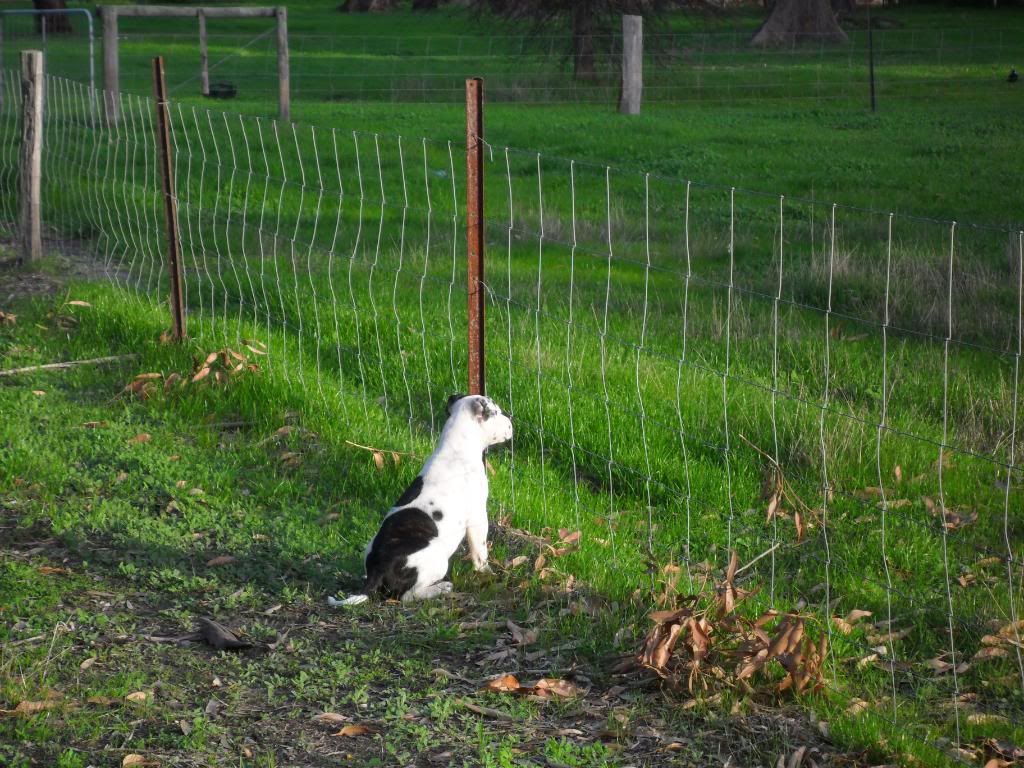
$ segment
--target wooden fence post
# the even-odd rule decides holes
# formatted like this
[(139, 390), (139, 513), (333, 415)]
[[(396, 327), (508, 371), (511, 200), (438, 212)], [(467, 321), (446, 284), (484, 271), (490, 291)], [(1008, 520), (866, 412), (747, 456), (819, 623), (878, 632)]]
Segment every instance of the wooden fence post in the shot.
[(484, 255), (485, 240), (484, 223), (484, 161), (482, 79), (475, 78), (466, 80), (466, 155), (468, 292), (468, 394), (485, 394), (485, 326)]
[(120, 107), (119, 98), (119, 63), (118, 40), (118, 9), (114, 6), (103, 6), (101, 10), (103, 26), (104, 81), (103, 85), (106, 120), (108, 125), (116, 124)]
[(26, 263), (39, 260), (42, 255), (40, 194), (41, 188), (41, 161), (43, 125), (44, 82), (43, 52), (27, 49), (21, 52), (22, 131), (22, 139), (20, 161), (20, 210), (21, 260)]
[(208, 60), (208, 44), (206, 18), (205, 12), (203, 8), (199, 8), (197, 12), (198, 19), (199, 39), (200, 67), (200, 81), (201, 95), (208, 98), (210, 91), (209, 73)]
[(643, 78), (642, 66), (643, 62), (643, 36), (642, 27), (643, 17), (635, 15), (622, 15), (623, 29), (622, 82), (620, 105), (620, 113), (634, 115), (640, 113)]
[(182, 270), (180, 245), (178, 237), (177, 204), (173, 174), (173, 163), (170, 133), (170, 121), (167, 100), (163, 57), (154, 57), (153, 62), (153, 69), (155, 104), (157, 115), (157, 134), (155, 138), (160, 150), (161, 171), (168, 245), (168, 270), (170, 286), (170, 306), (172, 318), (172, 335), (175, 341), (180, 341), (185, 337), (186, 329), (182, 287)]
[(282, 122), (290, 121), (290, 76), (287, 23), (287, 7), (279, 6), (276, 11), (277, 29), (278, 74), (279, 86), (279, 117)]

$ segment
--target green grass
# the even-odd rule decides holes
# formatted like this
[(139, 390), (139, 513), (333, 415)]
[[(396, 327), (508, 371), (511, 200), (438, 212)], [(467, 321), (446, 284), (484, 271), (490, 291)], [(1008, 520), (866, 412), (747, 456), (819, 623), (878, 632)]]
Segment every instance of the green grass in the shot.
[[(1005, 563), (1021, 546), (1019, 471), (1006, 472), (1014, 457), (1019, 308), (1015, 198), (1017, 92), (997, 78), (993, 62), (967, 92), (948, 89), (931, 103), (901, 102), (874, 115), (834, 101), (811, 108), (768, 100), (716, 110), (658, 104), (627, 120), (600, 106), (488, 106), (488, 391), (515, 414), (515, 448), (495, 461), (492, 518), (551, 537), (559, 527), (585, 531), (580, 549), (558, 559), (555, 569), (616, 606), (585, 622), (566, 617), (553, 634), (587, 638), (579, 653), (596, 670), (622, 625), (639, 635), (663, 565), (680, 564), (684, 591), (697, 587), (704, 560), (721, 567), (733, 548), (744, 563), (779, 545), (745, 573), (758, 591), (747, 610), (805, 605), (832, 640), (830, 679), (837, 696), (810, 703), (842, 744), (874, 746), (879, 758), (941, 764), (943, 739), (997, 737), (1021, 739), (1012, 722), (1022, 703), (1014, 658), (974, 663), (955, 682), (964, 698), (952, 709), (953, 681), (927, 665), (949, 649), (949, 612), (959, 660), (967, 658), (1020, 607), (1020, 576)], [(271, 349), (264, 373), (224, 390), (160, 398), (144, 406), (104, 405), (109, 432), (62, 431), (91, 417), (79, 412), (55, 433), (35, 434), (24, 421), (53, 402), (15, 388), (5, 467), (13, 499), (27, 494), (13, 479), (39, 478), (35, 515), (48, 514), (62, 538), (91, 531), (115, 538), (114, 550), (148, 553), (119, 576), (193, 595), (251, 584), (277, 595), (283, 578), (315, 603), (342, 572), (357, 573), (359, 549), (417, 461), (376, 473), (370, 456), (344, 441), (426, 455), (444, 396), (464, 385), (463, 175), (458, 108), (440, 105), (300, 101), (295, 128), (273, 125), (265, 101), (235, 101), (246, 118), (176, 103), (173, 116), (192, 355), (258, 338)], [(59, 354), (86, 357), (114, 349), (140, 351), (138, 370), (186, 371), (187, 354), (153, 343), (168, 319), (150, 298), (166, 293), (148, 101), (126, 99), (125, 122), (114, 132), (86, 127), (83, 95), (58, 83), (51, 91), (45, 201), (53, 230), (99, 252), (106, 266), (86, 269), (120, 285), (78, 284), (74, 292), (94, 304)], [(776, 459), (805, 507), (806, 537), (797, 541), (792, 517), (766, 521), (762, 485), (770, 467), (758, 448)], [(898, 18), (924, 36), (955, 21), (983, 39), (989, 15), (907, 8)], [(910, 634), (887, 644), (882, 626), (841, 634), (829, 618), (863, 608)], [(95, 494), (99, 475), (131, 456), (126, 479), (101, 506), (65, 502)], [(238, 556), (238, 582), (195, 576), (200, 564), (224, 549)], [(13, 221), (16, 142), (4, 142), (2, 218)], [(203, 496), (182, 499), (173, 454), (192, 466)], [(978, 521), (946, 531), (932, 508), (942, 503)], [(410, 16), (350, 22), (405, 37)], [(29, 360), (55, 355), (55, 339), (25, 340), (24, 322), (12, 347), (38, 346)], [(264, 442), (274, 430), (292, 419), (316, 437)], [(63, 379), (71, 392), (97, 378), (112, 393), (111, 374), (80, 372)], [(881, 644), (898, 659), (893, 674), (862, 660)], [(911, 60), (911, 76), (945, 79), (952, 70)], [(544, 748), (554, 762), (588, 761), (555, 740)], [(875, 704), (863, 717), (841, 716), (851, 695)], [(284, 466), (268, 447), (301, 455), (300, 469)], [(465, 16), (425, 20), (459, 33)], [(153, 433), (152, 443), (124, 448), (135, 430)], [(243, 422), (242, 434), (200, 425)], [(296, 5), (291, 29), (311, 23)], [(321, 29), (340, 22), (334, 14), (317, 16)], [(526, 593), (542, 586), (523, 573)], [(879, 508), (879, 484), (891, 506)]]

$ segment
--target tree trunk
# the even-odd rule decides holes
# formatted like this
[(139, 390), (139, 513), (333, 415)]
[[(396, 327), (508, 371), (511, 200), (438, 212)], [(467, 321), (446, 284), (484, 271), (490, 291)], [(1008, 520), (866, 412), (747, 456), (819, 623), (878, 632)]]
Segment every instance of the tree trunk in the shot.
[(592, 3), (582, 0), (573, 3), (571, 15), (574, 79), (579, 80), (590, 81), (596, 79), (595, 58), (594, 21)]
[(837, 19), (853, 15), (856, 10), (856, 4), (855, 0), (831, 0), (831, 8)]
[(844, 43), (849, 38), (839, 25), (831, 6), (830, 0), (776, 0), (773, 8), (768, 17), (751, 39), (751, 45), (762, 47), (778, 47), (806, 41), (834, 43)]
[[(44, 13), (35, 17), (36, 34), (42, 34), (44, 22), (47, 34), (71, 34), (73, 30), (69, 16), (64, 13)], [(35, 10), (44, 11), (62, 10), (66, 9), (65, 0), (33, 0), (33, 6)]]

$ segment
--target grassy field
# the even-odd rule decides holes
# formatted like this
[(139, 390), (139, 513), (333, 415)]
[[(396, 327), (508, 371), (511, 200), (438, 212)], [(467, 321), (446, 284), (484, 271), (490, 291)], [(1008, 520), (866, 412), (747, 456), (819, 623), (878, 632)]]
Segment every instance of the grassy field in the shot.
[[(766, 102), (714, 110), (661, 105), (630, 121), (601, 106), (491, 105), (488, 110), (489, 392), (515, 414), (514, 449), (494, 459), (492, 518), (500, 522), (496, 558), (507, 568), (488, 586), (457, 569), (457, 584), (476, 598), (414, 613), (394, 608), (386, 620), (425, 634), (420, 677), (374, 708), (374, 725), (415, 722), (463, 761), (485, 764), (501, 748), (558, 764), (663, 763), (669, 758), (590, 731), (525, 740), (479, 721), (473, 744), (463, 738), (466, 714), (451, 722), (432, 710), (441, 693), (424, 681), (455, 618), (505, 615), (541, 627), (553, 674), (581, 669), (606, 705), (611, 655), (634, 647), (674, 566), (680, 595), (696, 590), (737, 551), (753, 595), (743, 610), (805, 610), (813, 633), (831, 639), (829, 690), (808, 702), (828, 722), (831, 745), (864, 761), (944, 764), (952, 740), (984, 763), (987, 737), (1020, 742), (1021, 681), (1014, 652), (970, 659), (1020, 615), (1020, 477), (1016, 464), (1020, 326), (1019, 241), (1007, 225), (1021, 218), (1013, 197), (1017, 90), (980, 76), (977, 88), (873, 116), (833, 101), (814, 108)], [(287, 626), (259, 619), (263, 604), (278, 604), (309, 642), (297, 668), (315, 670), (340, 635), (361, 654), (375, 615), (320, 618), (322, 595), (352, 583), (361, 549), (381, 513), (429, 450), (444, 396), (463, 387), (465, 302), (462, 242), (460, 112), (452, 106), (297, 102), (295, 127), (274, 125), (265, 102), (234, 102), (248, 117), (174, 104), (176, 160), (192, 339), (181, 351), (155, 342), (168, 318), (153, 302), (165, 286), (148, 101), (129, 99), (117, 130), (91, 128), (84, 91), (55, 81), (47, 137), (46, 209), (64, 244), (100, 253), (72, 264), (115, 283), (75, 282), (72, 291), (88, 308), (50, 301), (17, 305), (22, 316), (6, 334), (2, 366), (136, 351), (129, 369), (62, 374), (55, 392), (41, 373), (6, 386), (3, 493), (18, 516), (17, 540), (55, 536), (43, 549), (17, 548), (9, 573), (26, 578), (21, 607), (40, 596), (39, 624), (7, 630), (17, 642), (55, 624), (61, 600), (83, 588), (38, 567), (58, 555), (143, 610), (135, 620), (114, 602), (118, 622), (138, 621), (141, 635), (186, 632), (196, 615), (242, 610), (246, 631), (268, 643)], [(85, 647), (61, 631), (49, 643), (67, 655), (57, 683), (48, 678), (53, 651), (29, 642), (4, 660), (25, 672), (3, 693), (11, 706), (60, 687), (70, 747), (86, 754), (111, 741), (73, 707), (123, 671), (129, 651), (113, 654), (103, 676), (85, 685), (69, 661)], [(188, 387), (144, 401), (108, 400), (138, 372), (189, 373), (190, 358), (246, 339), (268, 345), (258, 372), (223, 387)], [(313, 709), (361, 703), (305, 691), (294, 673), (241, 708), (253, 712), (300, 701), (308, 755), (324, 749), (308, 721)], [(185, 694), (174, 693), (175, 706), (148, 711), (144, 723), (165, 723), (155, 741), (124, 740), (178, 761), (190, 733), (173, 733)], [(686, 727), (684, 711), (643, 700), (621, 736)], [(361, 671), (339, 670), (335, 687), (358, 699), (389, 663), (384, 655)], [(14, 122), (6, 112), (3, 219), (13, 221)], [(202, 735), (209, 755), (240, 749), (246, 730), (224, 724)], [(559, 530), (584, 532), (578, 548), (531, 569), (542, 546), (521, 528), (559, 548)], [(740, 764), (770, 763), (795, 746), (787, 738), (736, 752)], [(280, 663), (272, 653), (239, 673), (239, 703)], [(781, 515), (765, 515), (774, 459), (792, 489)], [(384, 764), (399, 762), (415, 736), (401, 729), (374, 742)], [(927, 30), (966, 18), (949, 12), (899, 12), (905, 26)], [(743, 721), (714, 720), (737, 695), (696, 706), (716, 738)], [(454, 644), (463, 663), (496, 637), (473, 635)], [(582, 716), (532, 702), (529, 723)], [(52, 716), (31, 719), (32, 744), (52, 743)], [(193, 675), (195, 651), (172, 649), (174, 675)], [(686, 764), (721, 748), (708, 742), (670, 758)], [(874, 617), (848, 634), (836, 618), (868, 610)], [(522, 653), (499, 657), (524, 677), (535, 671)], [(161, 674), (148, 669), (117, 690), (155, 685)], [(290, 762), (279, 733), (262, 759)], [(205, 564), (220, 552), (237, 558), (229, 572)], [(386, 29), (397, 35), (413, 18), (399, 15)], [(293, 35), (310, 18), (293, 8)], [(29, 426), (41, 419), (59, 426), (40, 434)], [(392, 702), (411, 696), (410, 720)], [(529, 597), (513, 608), (502, 595), (521, 592)], [(110, 560), (87, 556), (99, 540)]]

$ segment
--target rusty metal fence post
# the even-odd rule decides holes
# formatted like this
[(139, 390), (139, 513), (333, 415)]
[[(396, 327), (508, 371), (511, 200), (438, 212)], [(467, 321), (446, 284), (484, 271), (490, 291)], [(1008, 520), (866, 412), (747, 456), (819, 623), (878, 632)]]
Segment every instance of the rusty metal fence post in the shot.
[(466, 127), (467, 245), (468, 267), (468, 380), (469, 394), (485, 394), (485, 337), (484, 246), (485, 242), (484, 223), (484, 174), (483, 109), (482, 96), (483, 82), (480, 77), (466, 80)]
[(163, 57), (154, 57), (153, 62), (153, 71), (155, 104), (157, 115), (157, 128), (156, 141), (159, 147), (168, 245), (168, 270), (170, 286), (170, 306), (172, 318), (172, 335), (174, 340), (181, 341), (185, 336), (186, 330), (182, 288), (182, 276), (181, 253), (178, 235), (177, 206), (174, 183), (169, 119)]

